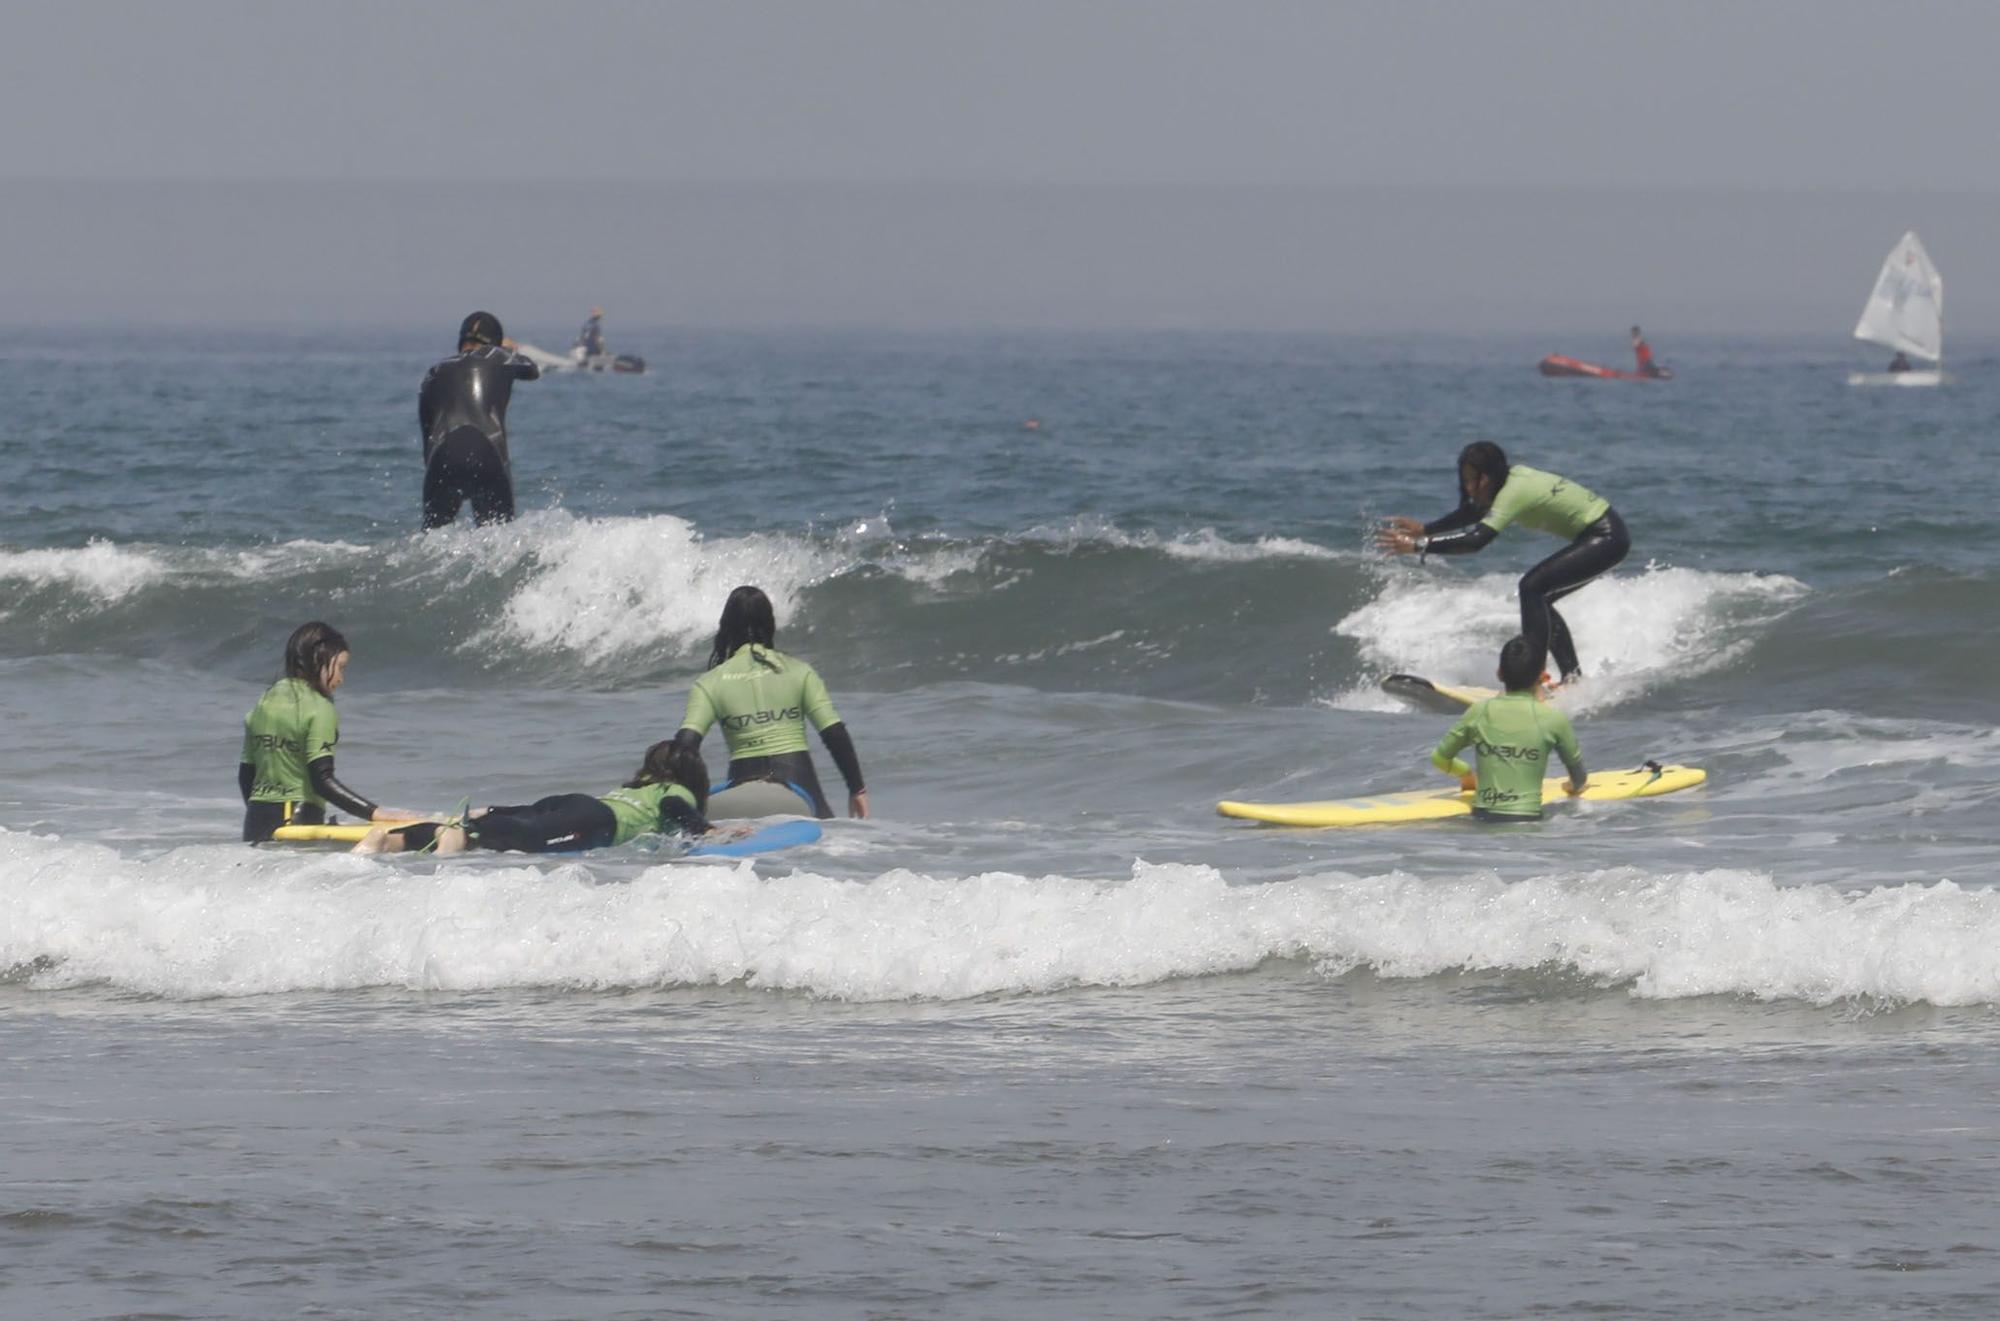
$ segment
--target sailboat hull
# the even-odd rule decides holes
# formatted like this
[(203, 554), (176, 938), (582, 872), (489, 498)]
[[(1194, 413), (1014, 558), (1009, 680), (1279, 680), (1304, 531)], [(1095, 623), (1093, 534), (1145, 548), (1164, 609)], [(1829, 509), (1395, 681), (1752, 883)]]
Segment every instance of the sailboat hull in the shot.
[(1902, 372), (1850, 373), (1847, 383), (1851, 386), (1935, 387), (1943, 383), (1946, 378), (1942, 370), (1913, 370)]
[(1550, 354), (1540, 361), (1538, 369), (1542, 375), (1553, 377), (1579, 377), (1595, 379), (1624, 380), (1658, 380), (1671, 379), (1672, 373), (1663, 369), (1652, 375), (1622, 370), (1582, 361), (1566, 355)]

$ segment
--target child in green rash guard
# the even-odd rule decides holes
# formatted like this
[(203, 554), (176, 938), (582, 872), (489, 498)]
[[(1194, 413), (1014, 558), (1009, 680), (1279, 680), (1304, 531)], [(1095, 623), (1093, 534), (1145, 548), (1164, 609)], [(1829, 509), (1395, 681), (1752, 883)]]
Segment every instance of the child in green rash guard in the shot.
[(850, 734), (831, 702), (824, 683), (810, 664), (776, 650), (774, 609), (767, 595), (755, 586), (740, 586), (732, 592), (724, 607), (709, 659), (710, 669), (694, 681), (676, 742), (696, 751), (709, 728), (720, 722), (729, 751), (729, 779), (734, 783), (765, 780), (796, 785), (811, 798), (818, 818), (834, 816), (817, 779), (803, 730), (808, 719), (819, 732), (849, 791), (849, 816), (862, 819), (870, 815), (867, 792)]
[(324, 622), (313, 621), (296, 628), (286, 643), (284, 675), (267, 690), (246, 717), (239, 767), (239, 789), (246, 807), (242, 838), (247, 842), (265, 842), (281, 824), (322, 824), (328, 802), (364, 822), (418, 821), (421, 814), (378, 806), (342, 784), (334, 774), (334, 751), (339, 734), (332, 693), (342, 685), (351, 654), (342, 634)]
[(535, 853), (570, 852), (620, 845), (643, 834), (701, 836), (711, 829), (703, 815), (709, 790), (707, 770), (699, 755), (666, 740), (650, 746), (638, 771), (624, 785), (603, 795), (563, 794), (547, 796), (530, 805), (484, 807), (460, 824), (422, 823), (373, 831), (354, 846), (354, 852), (369, 853), (432, 849), (444, 855), (474, 847)]
[(1465, 446), (1459, 456), (1460, 505), (1455, 511), (1425, 523), (1403, 516), (1388, 519), (1375, 536), (1376, 547), (1392, 553), (1467, 554), (1481, 550), (1511, 523), (1556, 536), (1568, 543), (1527, 571), (1517, 584), (1523, 635), (1557, 662), (1561, 683), (1571, 682), (1581, 671), (1569, 628), (1554, 604), (1623, 562), (1632, 544), (1624, 522), (1608, 501), (1568, 478), (1520, 464), (1511, 464), (1496, 442), (1480, 441)]
[[(1466, 788), (1475, 792), (1473, 816), (1482, 820), (1508, 822), (1540, 820), (1542, 813), (1542, 795), (1549, 750), (1558, 752), (1570, 777), (1564, 789), (1573, 796), (1583, 791), (1587, 775), (1572, 725), (1564, 714), (1535, 695), (1544, 657), (1528, 638), (1516, 636), (1502, 648), (1498, 676), (1507, 693), (1477, 702), (1454, 724), (1432, 753), (1431, 762), (1445, 773), (1459, 777)], [(1456, 754), (1470, 742), (1478, 753), (1477, 776)]]

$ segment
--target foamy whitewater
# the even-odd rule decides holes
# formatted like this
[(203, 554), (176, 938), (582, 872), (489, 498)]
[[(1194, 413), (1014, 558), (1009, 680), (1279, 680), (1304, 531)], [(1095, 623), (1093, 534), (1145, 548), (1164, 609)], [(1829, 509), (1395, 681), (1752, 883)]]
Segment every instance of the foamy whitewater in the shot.
[[(2000, 749), (1990, 688), (2000, 623), (1991, 557), (1990, 359), (1968, 344), (1949, 390), (1850, 392), (1845, 343), (1662, 343), (1673, 383), (1551, 382), (1532, 372), (1544, 344), (1255, 336), (652, 336), (630, 331), (655, 373), (523, 385), (512, 413), (521, 519), (419, 536), (413, 393), (437, 338), (399, 333), (299, 347), (253, 335), (0, 338), (5, 536), (0, 542), (0, 1031), (8, 1061), (0, 1315), (1041, 1316), (1989, 1316), (2000, 1286), (1988, 1121), (2000, 1027)], [(240, 726), (297, 622), (327, 617), (355, 648), (341, 709), (341, 777), (388, 804), (435, 809), (613, 787), (676, 725), (728, 590), (747, 581), (777, 602), (781, 642), (823, 672), (866, 766), (875, 819), (831, 822), (821, 844), (742, 862), (686, 861), (651, 840), (586, 856), (379, 859), (237, 844)], [(1484, 684), (1518, 620), (1513, 581), (1554, 543), (1517, 528), (1474, 559), (1389, 562), (1365, 548), (1372, 518), (1446, 510), (1456, 448), (1479, 435), (1608, 495), (1634, 530), (1631, 561), (1564, 603), (1588, 676), (1564, 698), (1593, 768), (1674, 760), (1710, 770), (1704, 789), (1642, 802), (1565, 804), (1537, 827), (1290, 831), (1219, 819), (1214, 802), (1339, 797), (1433, 785), (1427, 754), (1449, 721), (1387, 699), (1384, 673)]]

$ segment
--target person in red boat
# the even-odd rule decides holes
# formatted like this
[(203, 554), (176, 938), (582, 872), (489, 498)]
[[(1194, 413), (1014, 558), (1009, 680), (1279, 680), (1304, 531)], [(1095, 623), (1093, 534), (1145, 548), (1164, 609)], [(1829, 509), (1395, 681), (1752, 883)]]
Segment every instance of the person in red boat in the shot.
[(1639, 326), (1635, 324), (1631, 329), (1632, 344), (1635, 355), (1637, 373), (1644, 376), (1658, 378), (1665, 376), (1665, 372), (1654, 360), (1652, 351), (1646, 341)]

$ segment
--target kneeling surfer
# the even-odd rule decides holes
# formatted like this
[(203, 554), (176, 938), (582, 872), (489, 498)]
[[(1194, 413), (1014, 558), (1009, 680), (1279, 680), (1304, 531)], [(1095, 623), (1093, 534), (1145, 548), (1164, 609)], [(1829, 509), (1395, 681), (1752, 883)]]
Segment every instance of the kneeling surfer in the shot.
[[(1538, 698), (1535, 691), (1543, 663), (1542, 651), (1527, 638), (1518, 635), (1502, 647), (1497, 675), (1506, 693), (1474, 703), (1450, 729), (1431, 755), (1432, 764), (1474, 792), (1473, 817), (1481, 820), (1505, 822), (1533, 821), (1542, 817), (1542, 792), (1549, 751), (1558, 752), (1570, 777), (1564, 789), (1571, 795), (1581, 794), (1588, 778), (1571, 722), (1560, 710)], [(1456, 756), (1469, 742), (1477, 751), (1477, 773)]]
[(505, 420), (514, 380), (537, 380), (541, 372), (534, 362), (516, 352), (496, 316), (482, 311), (469, 314), (461, 324), (458, 353), (432, 366), (420, 386), (419, 412), (426, 472), (423, 489), (423, 526), (427, 530), (453, 523), (463, 502), (471, 501), (476, 524), (510, 520), (515, 511)]
[(1510, 464), (1500, 446), (1489, 440), (1465, 445), (1458, 458), (1460, 505), (1455, 511), (1424, 524), (1407, 517), (1391, 517), (1375, 535), (1378, 548), (1395, 553), (1468, 554), (1484, 549), (1510, 522), (1566, 539), (1569, 543), (1531, 568), (1519, 581), (1518, 592), (1523, 634), (1538, 652), (1545, 651), (1557, 662), (1561, 682), (1574, 680), (1581, 672), (1570, 631), (1554, 604), (1625, 560), (1632, 542), (1624, 523), (1608, 501), (1570, 479), (1521, 464)]

